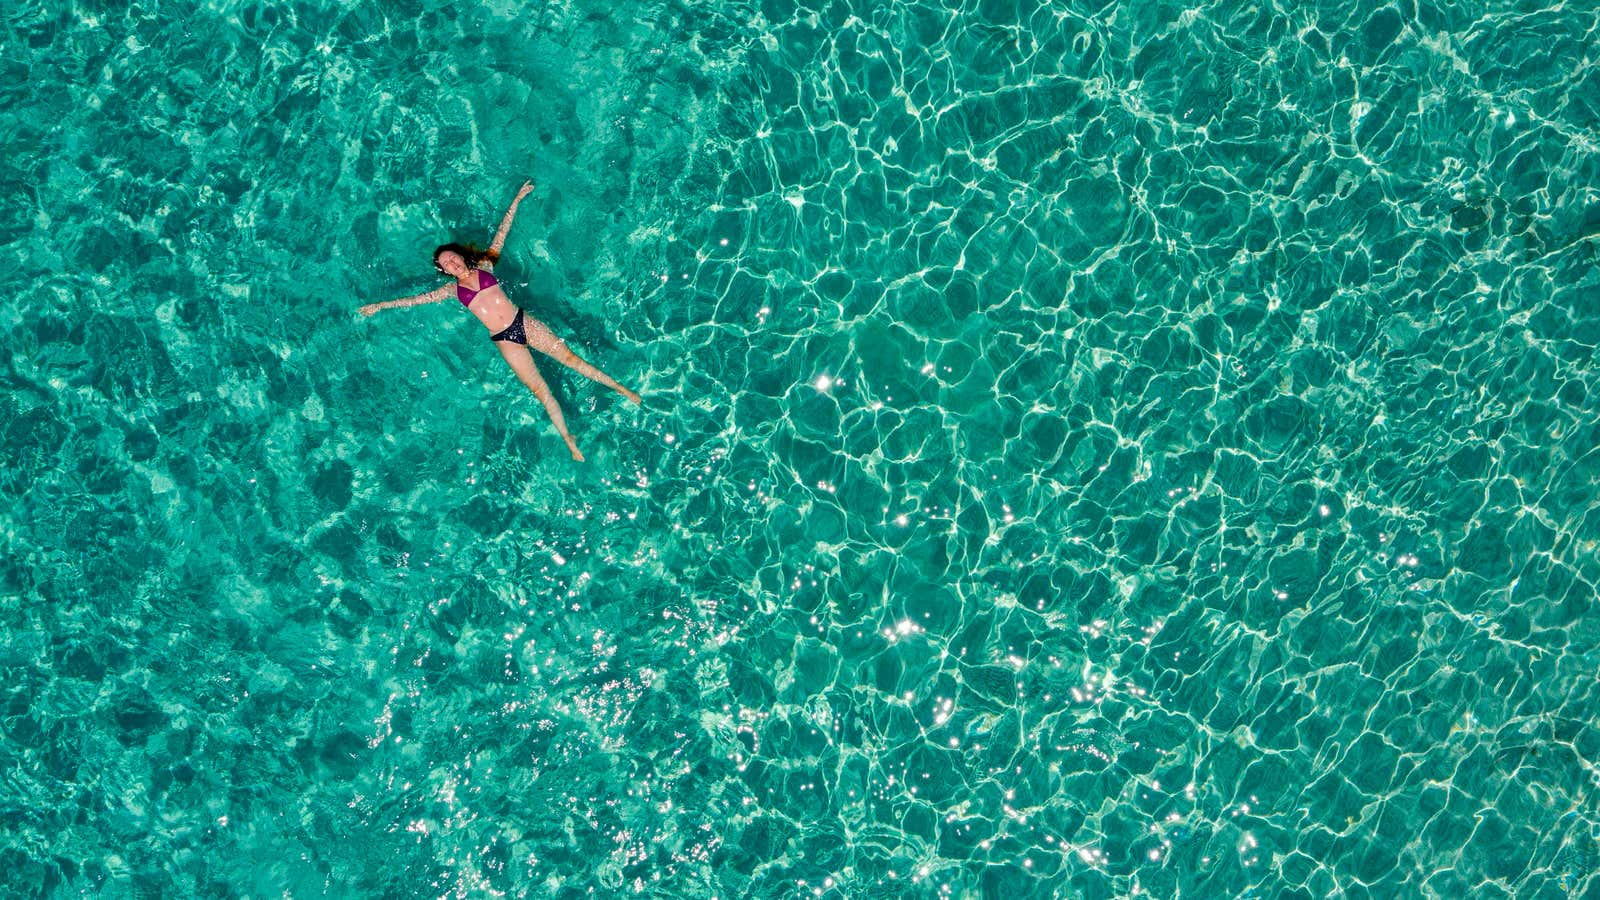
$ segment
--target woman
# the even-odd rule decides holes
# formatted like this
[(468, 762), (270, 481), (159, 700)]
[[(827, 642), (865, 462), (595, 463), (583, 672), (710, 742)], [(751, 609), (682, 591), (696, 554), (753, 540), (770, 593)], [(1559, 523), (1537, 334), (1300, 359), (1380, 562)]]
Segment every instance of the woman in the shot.
[(535, 365), (528, 347), (537, 349), (579, 373), (618, 392), (637, 405), (641, 397), (577, 356), (543, 323), (513, 304), (491, 272), (499, 256), (520, 201), (533, 189), (531, 183), (524, 183), (509, 207), (487, 252), (452, 242), (434, 250), (433, 263), (440, 272), (454, 277), (456, 282), (426, 293), (361, 307), (360, 312), (367, 317), (382, 309), (439, 302), (453, 295), (486, 326), (495, 345), (521, 381), (539, 398), (575, 460), (585, 459), (567, 429), (561, 409)]

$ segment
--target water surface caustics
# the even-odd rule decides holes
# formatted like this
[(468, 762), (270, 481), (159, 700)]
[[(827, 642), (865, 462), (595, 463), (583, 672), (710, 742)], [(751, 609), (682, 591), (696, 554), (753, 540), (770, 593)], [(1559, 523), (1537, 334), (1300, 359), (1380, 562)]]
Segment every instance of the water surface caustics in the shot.
[[(59, 896), (1571, 897), (1597, 891), (1595, 621), (1600, 202), (1600, 15), (1585, 5), (862, 3), (15, 3), (0, 15), (4, 103), (0, 524), (0, 866), (7, 894)], [(357, 318), (354, 307), (434, 287), (426, 252), (451, 237), (487, 241), (516, 184), (535, 178), (498, 271), (512, 296), (648, 400), (640, 411), (547, 364), (590, 463), (572, 466), (538, 407), (454, 303)]]

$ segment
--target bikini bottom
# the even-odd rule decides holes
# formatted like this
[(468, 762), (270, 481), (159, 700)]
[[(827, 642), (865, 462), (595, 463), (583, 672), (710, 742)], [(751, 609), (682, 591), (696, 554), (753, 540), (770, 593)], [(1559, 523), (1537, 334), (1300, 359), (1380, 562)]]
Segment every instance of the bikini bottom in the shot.
[(528, 345), (524, 324), (524, 312), (518, 308), (513, 321), (503, 330), (491, 336), (492, 342), (508, 341), (524, 345)]

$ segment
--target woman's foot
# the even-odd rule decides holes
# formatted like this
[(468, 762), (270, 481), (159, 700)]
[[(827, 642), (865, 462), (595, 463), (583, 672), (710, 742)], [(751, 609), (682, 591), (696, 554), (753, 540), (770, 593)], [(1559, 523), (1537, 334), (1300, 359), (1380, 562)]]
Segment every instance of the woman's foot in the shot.
[(623, 387), (619, 387), (619, 391), (629, 400), (635, 405), (641, 405), (641, 398), (639, 394)]
[(585, 458), (577, 446), (576, 441), (569, 436), (565, 438), (566, 443), (572, 458), (576, 461), (581, 462), (585, 461)]

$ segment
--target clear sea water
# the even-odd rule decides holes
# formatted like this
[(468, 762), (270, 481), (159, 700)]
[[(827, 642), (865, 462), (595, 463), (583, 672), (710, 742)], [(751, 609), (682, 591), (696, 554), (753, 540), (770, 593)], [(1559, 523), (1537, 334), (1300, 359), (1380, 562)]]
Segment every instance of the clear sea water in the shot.
[[(1600, 14), (1592, 2), (1315, 3), (743, 2), (17, 2), (0, 12), (0, 380), (0, 893), (7, 897), (1384, 897), (1600, 897), (1599, 562)], [(488, 240), (517, 184), (534, 178), (499, 270), (513, 297), (645, 398), (643, 409), (547, 363), (589, 463), (576, 465), (470, 317), (454, 302), (360, 318), (355, 307), (436, 287), (427, 252), (446, 239)]]

